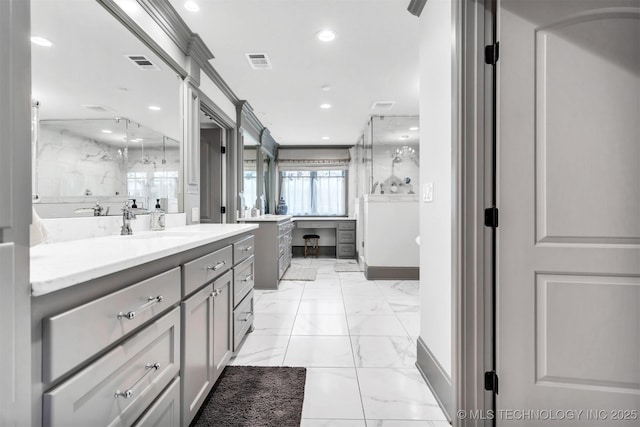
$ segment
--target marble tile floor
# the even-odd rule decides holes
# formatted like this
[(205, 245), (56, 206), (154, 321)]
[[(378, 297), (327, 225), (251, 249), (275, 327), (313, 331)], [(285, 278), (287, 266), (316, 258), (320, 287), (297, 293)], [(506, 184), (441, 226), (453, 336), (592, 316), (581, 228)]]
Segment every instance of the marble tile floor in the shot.
[(282, 281), (278, 291), (256, 290), (254, 297), (254, 332), (249, 334), (230, 364), (262, 366), (301, 366), (308, 367), (301, 427), (444, 427), (449, 425), (416, 367), (416, 342), (419, 332), (419, 281), (367, 281), (362, 272), (334, 272), (335, 262), (355, 262), (323, 258), (293, 258), (292, 264), (318, 267), (316, 281)]

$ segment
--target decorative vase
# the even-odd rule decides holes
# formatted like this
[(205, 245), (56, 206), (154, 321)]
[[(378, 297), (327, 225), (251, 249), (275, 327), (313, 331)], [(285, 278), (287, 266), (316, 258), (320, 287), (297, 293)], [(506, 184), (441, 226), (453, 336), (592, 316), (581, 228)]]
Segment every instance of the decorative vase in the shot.
[(288, 211), (288, 207), (283, 197), (280, 197), (279, 202), (276, 209), (276, 214), (281, 215), (286, 215)]

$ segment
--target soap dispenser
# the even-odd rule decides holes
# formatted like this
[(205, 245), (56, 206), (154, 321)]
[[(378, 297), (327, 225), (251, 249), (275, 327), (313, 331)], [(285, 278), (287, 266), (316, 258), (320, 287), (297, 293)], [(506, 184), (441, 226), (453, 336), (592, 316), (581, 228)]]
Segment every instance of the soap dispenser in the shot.
[(160, 230), (165, 230), (165, 212), (161, 208), (160, 199), (156, 199), (155, 210), (151, 214), (151, 229), (155, 231)]

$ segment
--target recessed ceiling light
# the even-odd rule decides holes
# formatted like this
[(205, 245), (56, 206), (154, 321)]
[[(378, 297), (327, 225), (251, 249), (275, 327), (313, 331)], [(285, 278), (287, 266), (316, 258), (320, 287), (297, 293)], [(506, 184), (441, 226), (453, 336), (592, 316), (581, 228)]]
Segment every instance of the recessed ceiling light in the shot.
[(106, 134), (111, 134), (112, 132), (112, 131), (107, 129), (103, 129), (102, 132)]
[(161, 108), (157, 106), (156, 106), (153, 105), (148, 107), (150, 110), (157, 111), (161, 110)]
[(320, 108), (325, 109), (330, 109), (331, 107), (331, 105), (326, 103), (325, 104), (321, 104), (320, 107)]
[(54, 44), (52, 42), (45, 38), (36, 36), (32, 36), (31, 38), (31, 42), (37, 45), (46, 47), (50, 47)]
[(191, 12), (198, 12), (200, 9), (199, 5), (194, 1), (188, 1), (184, 3), (184, 5), (185, 9)]
[(336, 36), (334, 32), (330, 30), (326, 29), (317, 33), (316, 36), (320, 41), (327, 42), (334, 40)]
[(416, 131), (420, 128), (416, 126), (412, 127), (411, 127), (408, 129), (412, 131)]
[(322, 139), (324, 140), (328, 140), (331, 138), (328, 136), (323, 136)]

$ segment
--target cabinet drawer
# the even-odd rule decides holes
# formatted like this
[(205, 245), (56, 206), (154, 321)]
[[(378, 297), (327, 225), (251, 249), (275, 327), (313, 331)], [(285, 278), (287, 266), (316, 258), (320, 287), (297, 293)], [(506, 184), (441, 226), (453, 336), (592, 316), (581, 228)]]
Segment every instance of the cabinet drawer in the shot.
[(250, 256), (254, 254), (254, 244), (255, 244), (253, 235), (234, 243), (233, 246), (234, 255), (233, 256), (233, 261), (235, 265)]
[(355, 231), (345, 230), (339, 230), (338, 233), (338, 243), (355, 243)]
[(347, 222), (342, 222), (338, 223), (338, 230), (355, 230), (355, 221), (345, 221)]
[(338, 250), (338, 257), (348, 258), (352, 258), (355, 257), (355, 244), (341, 244), (337, 246)]
[(45, 382), (51, 382), (154, 317), (180, 300), (180, 269), (176, 268), (55, 316), (43, 319), (43, 378)]
[(184, 264), (183, 269), (183, 296), (188, 295), (203, 285), (216, 278), (232, 267), (232, 262), (233, 250), (231, 245)]
[(254, 257), (252, 256), (235, 267), (234, 268), (234, 289), (233, 304), (235, 308), (240, 302), (253, 287), (254, 283)]
[(161, 392), (178, 374), (180, 365), (180, 308), (176, 309), (154, 322), (60, 385), (45, 393), (43, 399), (43, 420), (45, 426), (95, 426), (99, 425), (120, 426), (131, 426)]
[(253, 322), (253, 292), (252, 290), (234, 311), (234, 326), (233, 330), (234, 335), (233, 350), (236, 351), (244, 336), (251, 327)]
[(180, 379), (178, 376), (171, 384), (136, 423), (134, 427), (180, 427)]

